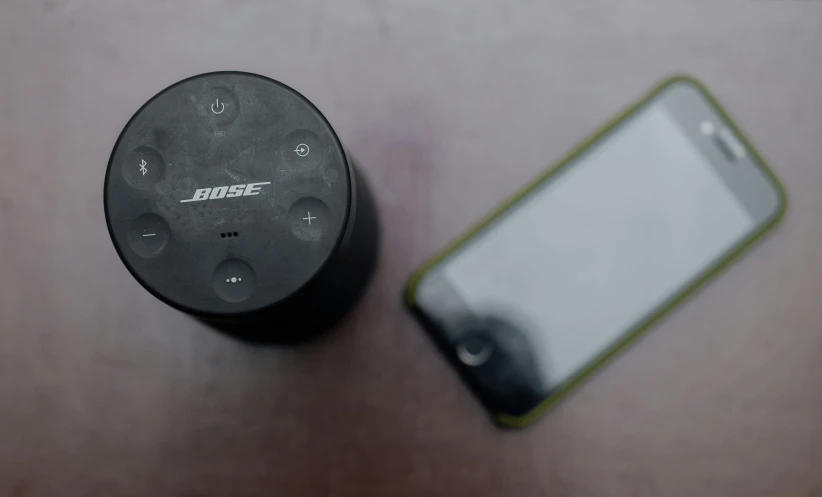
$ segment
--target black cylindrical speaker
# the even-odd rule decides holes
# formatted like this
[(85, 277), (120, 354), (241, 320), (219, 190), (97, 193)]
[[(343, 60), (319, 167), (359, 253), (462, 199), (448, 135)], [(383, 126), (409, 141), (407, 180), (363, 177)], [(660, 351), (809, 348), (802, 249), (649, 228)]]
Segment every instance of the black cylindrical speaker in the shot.
[(305, 97), (282, 83), (254, 74), (231, 72), (203, 74), (174, 84), (151, 99), (130, 120), (117, 141), (109, 161), (104, 186), (105, 215), (112, 241), (126, 268), (150, 292), (165, 303), (204, 320), (234, 336), (255, 341), (296, 342), (315, 335), (341, 318), (359, 299), (375, 267), (378, 249), (378, 225), (376, 208), (364, 178), (354, 166), (328, 121)]

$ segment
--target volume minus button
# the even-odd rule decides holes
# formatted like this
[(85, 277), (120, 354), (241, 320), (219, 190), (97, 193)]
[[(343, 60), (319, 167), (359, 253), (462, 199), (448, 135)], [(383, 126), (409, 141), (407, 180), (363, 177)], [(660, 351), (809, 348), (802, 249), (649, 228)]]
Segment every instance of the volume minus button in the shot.
[(128, 237), (129, 245), (136, 254), (144, 258), (151, 258), (157, 256), (164, 250), (168, 243), (170, 238), (170, 233), (169, 226), (163, 218), (155, 214), (144, 214), (134, 219), (129, 228)]

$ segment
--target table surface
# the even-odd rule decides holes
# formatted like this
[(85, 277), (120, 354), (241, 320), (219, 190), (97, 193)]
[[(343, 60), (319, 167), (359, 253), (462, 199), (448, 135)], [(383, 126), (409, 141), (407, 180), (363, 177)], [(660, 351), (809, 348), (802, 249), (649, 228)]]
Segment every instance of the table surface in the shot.
[[(5, 0), (0, 7), (0, 376), (0, 495), (7, 496), (546, 496), (808, 496), (822, 480), (822, 79), (822, 2), (811, 0), (591, 0), (587, 2), (463, 0), (173, 0)], [(676, 71), (694, 74), (711, 87), (771, 161), (792, 196), (791, 210), (780, 229), (535, 426), (515, 432), (496, 430), (400, 303), (401, 287), (410, 270), (661, 78)], [(287, 349), (253, 348), (226, 338), (160, 303), (132, 279), (113, 249), (103, 220), (102, 185), (107, 159), (117, 135), (134, 111), (160, 88), (193, 74), (220, 69), (247, 70), (277, 78), (299, 89), (324, 111), (373, 183), (382, 216), (383, 244), (378, 274), (360, 306), (335, 332), (308, 346)]]

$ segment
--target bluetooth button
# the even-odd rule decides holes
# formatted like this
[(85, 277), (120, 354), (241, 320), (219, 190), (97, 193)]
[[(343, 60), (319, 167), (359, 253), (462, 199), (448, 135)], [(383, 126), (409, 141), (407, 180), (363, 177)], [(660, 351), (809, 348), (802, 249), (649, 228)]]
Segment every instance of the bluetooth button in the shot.
[(159, 152), (150, 147), (143, 146), (135, 149), (128, 153), (125, 160), (121, 166), (125, 180), (132, 188), (143, 189), (148, 188), (158, 182), (163, 178), (165, 171), (165, 164), (163, 159)]

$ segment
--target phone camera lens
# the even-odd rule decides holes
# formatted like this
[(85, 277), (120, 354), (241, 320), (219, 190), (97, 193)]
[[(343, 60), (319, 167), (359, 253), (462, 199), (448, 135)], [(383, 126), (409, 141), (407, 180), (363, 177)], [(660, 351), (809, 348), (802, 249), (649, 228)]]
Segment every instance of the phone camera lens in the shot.
[(460, 342), (457, 347), (457, 353), (458, 357), (462, 363), (468, 366), (479, 366), (487, 362), (491, 355), (493, 350), (491, 343), (485, 337), (472, 336)]

